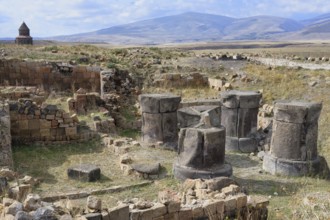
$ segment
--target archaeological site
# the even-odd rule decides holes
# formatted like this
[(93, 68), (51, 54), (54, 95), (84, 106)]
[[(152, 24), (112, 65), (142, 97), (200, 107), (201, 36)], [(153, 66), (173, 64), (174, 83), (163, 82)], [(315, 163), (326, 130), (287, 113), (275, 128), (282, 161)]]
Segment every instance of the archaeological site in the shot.
[(323, 65), (330, 65), (328, 60), (320, 60), (316, 70), (300, 67), (313, 61), (303, 58), (296, 62), (297, 67), (272, 65), (265, 62), (267, 58), (292, 60), (301, 53), (292, 54), (293, 49), (281, 51), (286, 57), (269, 48), (234, 49), (201, 45), (193, 46), (136, 47), (118, 48), (105, 45), (71, 44), (62, 44), (45, 41), (32, 42), (27, 25), (23, 21), (15, 44), (0, 44), (0, 123), (1, 127), (0, 162), (0, 189), (1, 193), (0, 220), (168, 220), (273, 219), (328, 219), (330, 215), (330, 186), (329, 182), (330, 138), (329, 128), (330, 118), (330, 73)]

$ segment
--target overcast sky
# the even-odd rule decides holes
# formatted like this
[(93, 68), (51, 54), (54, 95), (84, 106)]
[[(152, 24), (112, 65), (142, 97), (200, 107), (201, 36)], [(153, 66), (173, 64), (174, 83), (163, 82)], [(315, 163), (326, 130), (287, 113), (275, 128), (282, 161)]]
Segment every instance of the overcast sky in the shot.
[(29, 27), (32, 37), (40, 37), (72, 34), (93, 31), (117, 25), (158, 17), (183, 13), (189, 11), (222, 15), (234, 17), (238, 18), (259, 15), (269, 15), (299, 19), (304, 19), (330, 12), (330, 0), (0, 0), (0, 37), (16, 37), (18, 34), (18, 28), (24, 20)]

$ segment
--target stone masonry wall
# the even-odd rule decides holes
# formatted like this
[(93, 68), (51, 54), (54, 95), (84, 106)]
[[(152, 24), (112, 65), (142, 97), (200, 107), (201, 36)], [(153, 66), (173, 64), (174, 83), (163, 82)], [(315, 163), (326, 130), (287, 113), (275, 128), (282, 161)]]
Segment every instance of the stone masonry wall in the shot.
[(41, 106), (41, 107), (38, 106), (30, 100), (25, 99), (21, 99), (18, 101), (13, 101), (9, 103), (10, 109), (11, 130), (12, 140), (16, 142), (23, 142), (23, 143), (35, 141), (62, 141), (77, 140), (82, 138), (78, 135), (77, 128), (78, 119), (75, 115), (71, 116), (67, 113), (59, 109), (54, 105)]
[(12, 166), (13, 162), (12, 158), (11, 143), (10, 123), (9, 108), (8, 104), (4, 103), (0, 103), (0, 166)]
[(94, 92), (100, 92), (100, 67), (92, 66), (72, 66), (67, 64), (44, 62), (34, 62), (18, 60), (0, 60), (0, 85), (23, 86), (36, 86), (42, 88), (47, 91), (55, 90), (59, 90), (63, 91), (68, 90), (72, 91), (81, 88)]

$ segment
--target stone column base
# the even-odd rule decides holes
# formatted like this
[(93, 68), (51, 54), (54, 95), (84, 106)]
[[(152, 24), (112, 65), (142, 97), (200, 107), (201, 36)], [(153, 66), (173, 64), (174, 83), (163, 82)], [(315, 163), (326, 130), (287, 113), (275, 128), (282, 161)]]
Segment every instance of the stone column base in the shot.
[(317, 174), (320, 170), (320, 159), (318, 156), (315, 160), (311, 161), (296, 161), (285, 159), (278, 158), (274, 157), (268, 153), (267, 152), (264, 156), (263, 161), (263, 169), (268, 172), (274, 175), (278, 174), (288, 176), (296, 176), (313, 175)]
[(197, 169), (181, 165), (176, 162), (173, 167), (173, 171), (174, 175), (177, 179), (184, 180), (189, 178), (190, 179), (196, 179), (200, 178), (205, 179), (209, 179), (222, 176), (230, 177), (232, 174), (232, 167), (230, 164), (226, 164), (215, 166), (210, 169), (204, 170)]
[(242, 138), (226, 136), (226, 143), (225, 148), (226, 146), (226, 151), (238, 152), (247, 153), (255, 152), (257, 149), (257, 144), (255, 140), (251, 138)]

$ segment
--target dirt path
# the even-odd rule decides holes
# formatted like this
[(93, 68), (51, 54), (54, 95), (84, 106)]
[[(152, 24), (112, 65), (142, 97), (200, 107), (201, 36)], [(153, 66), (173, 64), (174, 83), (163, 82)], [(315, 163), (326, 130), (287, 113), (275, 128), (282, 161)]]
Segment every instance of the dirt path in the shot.
[(256, 61), (260, 62), (265, 65), (274, 66), (278, 66), (297, 67), (301, 67), (305, 69), (315, 70), (319, 69), (330, 70), (330, 63), (324, 63), (320, 64), (312, 63), (305, 63), (292, 61), (284, 59), (266, 58), (251, 58), (252, 61)]

